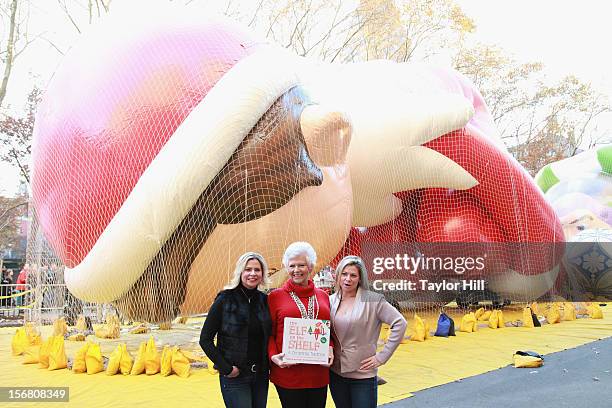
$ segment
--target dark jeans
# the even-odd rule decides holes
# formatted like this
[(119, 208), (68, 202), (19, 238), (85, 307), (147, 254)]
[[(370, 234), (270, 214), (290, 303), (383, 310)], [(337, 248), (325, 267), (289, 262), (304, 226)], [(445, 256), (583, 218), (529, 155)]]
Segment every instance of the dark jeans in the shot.
[(330, 390), (334, 403), (337, 408), (375, 408), (377, 405), (377, 378), (373, 377), (364, 379), (353, 379), (340, 376), (330, 370)]
[(268, 373), (252, 373), (246, 370), (241, 370), (240, 376), (233, 378), (229, 378), (219, 374), (220, 387), (225, 405), (229, 408), (265, 408), (267, 403), (268, 388), (269, 386)]
[(320, 388), (287, 389), (275, 385), (278, 394), (283, 408), (325, 408), (327, 396), (327, 386)]

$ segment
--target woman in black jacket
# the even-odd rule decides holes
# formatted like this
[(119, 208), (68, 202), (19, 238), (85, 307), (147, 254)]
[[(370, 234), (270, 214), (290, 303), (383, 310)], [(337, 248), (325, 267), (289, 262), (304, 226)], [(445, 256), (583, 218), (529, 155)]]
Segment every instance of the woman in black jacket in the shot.
[[(267, 263), (259, 253), (249, 252), (241, 256), (237, 261), (233, 279), (225, 289), (219, 293), (210, 309), (203, 326), (200, 338), (200, 345), (219, 373), (221, 391), (226, 407), (239, 408), (262, 408), (266, 406), (268, 390), (269, 366), (267, 355), (267, 345), (271, 330), (271, 321), (267, 301), (267, 296), (263, 291), (269, 282)], [(216, 346), (212, 340), (217, 337)]]

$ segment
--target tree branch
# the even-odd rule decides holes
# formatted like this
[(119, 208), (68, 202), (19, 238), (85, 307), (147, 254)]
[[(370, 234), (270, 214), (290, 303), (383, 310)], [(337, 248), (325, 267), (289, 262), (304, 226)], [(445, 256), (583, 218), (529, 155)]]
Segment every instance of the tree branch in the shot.
[(1, 84), (0, 85), (0, 106), (2, 106), (2, 103), (6, 95), (8, 85), (8, 81), (10, 77), (13, 64), (15, 57), (14, 53), (15, 33), (16, 26), (17, 0), (12, 0), (11, 6), (11, 14), (9, 22), (9, 34), (7, 42), (6, 51), (6, 55), (5, 68)]

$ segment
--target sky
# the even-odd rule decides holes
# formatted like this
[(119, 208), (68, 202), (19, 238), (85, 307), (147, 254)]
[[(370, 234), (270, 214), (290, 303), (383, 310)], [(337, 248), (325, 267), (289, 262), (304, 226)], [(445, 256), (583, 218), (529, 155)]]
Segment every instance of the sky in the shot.
[[(585, 81), (589, 81), (612, 100), (612, 54), (609, 42), (612, 37), (611, 15), (607, 0), (584, 0), (580, 1), (554, 0), (458, 0), (457, 2), (468, 16), (472, 17), (477, 27), (475, 39), (482, 42), (498, 45), (510, 53), (520, 62), (537, 61), (543, 62), (551, 79), (556, 79), (572, 73)], [(44, 40), (35, 41), (20, 57), (14, 69), (7, 97), (7, 101), (15, 111), (19, 111), (25, 102), (25, 97), (34, 83), (44, 87), (61, 60), (61, 54), (53, 46), (65, 51), (80, 35), (53, 1), (33, 1), (30, 20), (47, 37), (54, 39), (54, 46)], [(18, 185), (18, 171), (4, 163), (0, 163), (0, 194), (11, 196), (16, 193)], [(76, 21), (82, 29), (87, 27), (87, 23), (82, 17)], [(612, 130), (612, 118), (602, 118), (607, 123)], [(74, 16), (79, 16), (79, 10), (72, 10)], [(121, 0), (114, 0), (113, 7), (119, 4)]]
[(556, 0), (458, 0), (466, 14), (474, 19), (477, 27), (476, 36), (483, 41), (500, 45), (521, 61), (542, 61), (552, 76), (562, 77), (568, 74), (575, 74), (583, 80), (589, 81), (612, 99), (612, 48), (610, 44), (612, 37), (612, 6), (608, 0), (586, 0), (578, 1)]

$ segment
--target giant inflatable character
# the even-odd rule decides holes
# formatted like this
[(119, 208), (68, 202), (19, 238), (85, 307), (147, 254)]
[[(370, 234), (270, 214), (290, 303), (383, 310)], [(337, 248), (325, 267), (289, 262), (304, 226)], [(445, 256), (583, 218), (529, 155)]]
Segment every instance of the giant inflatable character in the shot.
[(571, 240), (576, 234), (588, 229), (612, 229), (612, 144), (594, 148), (569, 158), (548, 164), (539, 171), (535, 178), (537, 184), (543, 191), (547, 199), (562, 222), (566, 239)]
[(563, 269), (576, 299), (597, 300), (604, 301), (612, 299), (612, 263), (610, 256), (612, 252), (612, 145), (604, 145), (588, 150), (569, 158), (548, 164), (539, 171), (535, 178), (537, 184), (545, 192), (545, 196), (560, 219), (566, 239), (569, 243)]
[[(364, 242), (551, 242), (563, 240), (558, 220), (524, 170), (512, 159), (499, 140), (480, 94), (464, 77), (450, 70), (381, 61), (347, 65), (323, 65), (297, 58), (227, 21), (180, 15), (164, 10), (141, 24), (119, 15), (89, 33), (69, 52), (48, 87), (37, 114), (33, 150), (33, 204), (43, 234), (66, 267), (65, 280), (70, 291), (83, 300), (114, 303), (128, 316), (153, 322), (208, 309), (217, 291), (228, 281), (235, 259), (247, 249), (262, 252), (275, 270), (280, 268), (281, 251), (293, 240), (309, 240), (318, 251), (320, 267), (346, 252), (359, 253)], [(525, 251), (522, 256), (505, 260), (512, 277), (490, 288), (501, 293), (540, 296), (551, 288), (557, 277), (556, 257), (545, 251)]]

